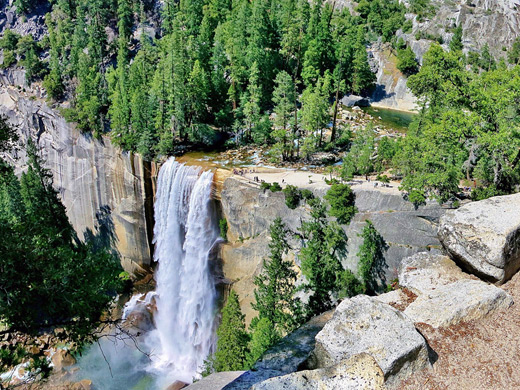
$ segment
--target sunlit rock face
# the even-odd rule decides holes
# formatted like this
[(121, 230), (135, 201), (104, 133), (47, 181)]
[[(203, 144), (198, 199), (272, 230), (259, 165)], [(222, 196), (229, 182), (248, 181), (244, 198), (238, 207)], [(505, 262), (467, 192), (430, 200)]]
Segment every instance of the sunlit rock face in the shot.
[[(145, 271), (151, 263), (151, 237), (153, 221), (153, 178), (155, 174), (155, 166), (142, 160), (138, 155), (124, 152), (113, 146), (108, 138), (93, 139), (90, 135), (83, 134), (43, 101), (6, 84), (10, 81), (15, 81), (20, 77), (13, 75), (2, 77), (0, 84), (0, 114), (6, 115), (11, 123), (17, 126), (22, 144), (31, 139), (38, 145), (41, 154), (53, 175), (54, 183), (67, 210), (68, 217), (81, 238), (86, 234), (101, 232), (100, 237), (118, 250), (122, 263), (127, 272)], [(9, 156), (19, 174), (24, 170), (27, 157), (23, 148)]]
[[(269, 226), (278, 215), (292, 232), (299, 232), (302, 220), (309, 218), (309, 207), (304, 204), (294, 210), (289, 209), (285, 203), (285, 195), (280, 192), (264, 191), (231, 176), (224, 181), (220, 195), (223, 215), (228, 221), (228, 242), (222, 245), (220, 251), (224, 275), (239, 295), (242, 309), (246, 317), (246, 321), (250, 321), (255, 314), (250, 304), (254, 299), (254, 276), (261, 272), (263, 261), (269, 254)], [(446, 212), (436, 201), (428, 201), (426, 205), (415, 208), (413, 204), (404, 199), (399, 192), (390, 193), (373, 189), (360, 189), (353, 186), (358, 212), (349, 225), (343, 227), (348, 239), (347, 251), (342, 261), (344, 266), (357, 273), (358, 253), (363, 240), (360, 236), (368, 220), (372, 221), (388, 246), (384, 254), (384, 261), (381, 265), (379, 285), (383, 288), (398, 276), (398, 271), (402, 259), (420, 252), (439, 253), (441, 246), (437, 236), (437, 225), (440, 217)], [(303, 242), (296, 236), (289, 237), (294, 253), (290, 255), (299, 266), (298, 253)], [(324, 196), (327, 189), (315, 190), (317, 196)]]

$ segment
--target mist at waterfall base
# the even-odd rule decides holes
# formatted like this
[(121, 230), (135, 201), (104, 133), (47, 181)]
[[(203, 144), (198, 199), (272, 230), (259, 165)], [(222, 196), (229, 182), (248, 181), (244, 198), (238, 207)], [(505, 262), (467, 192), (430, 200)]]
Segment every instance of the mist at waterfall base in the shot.
[(155, 273), (156, 291), (147, 295), (148, 302), (143, 302), (143, 296), (136, 296), (126, 305), (123, 318), (151, 301), (152, 295), (157, 309), (154, 315), (155, 328), (139, 337), (136, 345), (131, 339), (122, 340), (116, 337), (103, 338), (88, 348), (78, 362), (79, 369), (75, 375), (75, 379), (90, 379), (97, 390), (161, 390), (178, 380), (189, 384), (197, 377), (206, 358), (214, 351), (216, 340), (216, 290), (210, 266), (211, 257), (220, 236), (214, 207), (211, 196), (213, 174), (209, 171), (201, 172), (201, 168), (182, 165), (171, 158), (160, 168), (155, 205), (154, 260), (159, 263)]

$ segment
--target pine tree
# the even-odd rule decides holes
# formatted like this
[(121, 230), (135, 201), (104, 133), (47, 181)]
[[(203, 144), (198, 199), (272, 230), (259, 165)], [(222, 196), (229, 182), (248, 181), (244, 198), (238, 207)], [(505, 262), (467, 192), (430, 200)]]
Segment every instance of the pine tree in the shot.
[(266, 318), (261, 318), (255, 324), (252, 332), (251, 339), (248, 345), (247, 361), (249, 366), (253, 366), (266, 351), (278, 341), (279, 337), (276, 332), (272, 323)]
[(242, 370), (247, 367), (247, 350), (249, 338), (245, 328), (244, 316), (241, 311), (238, 296), (232, 289), (227, 301), (222, 311), (222, 321), (217, 331), (217, 348), (213, 362), (213, 366), (216, 371), (231, 371)]
[(264, 260), (262, 273), (254, 279), (254, 283), (257, 288), (255, 291), (255, 301), (251, 306), (258, 311), (258, 319), (267, 319), (272, 325), (275, 333), (280, 337), (290, 332), (300, 325), (302, 319), (300, 301), (294, 297), (296, 290), (295, 283), (297, 279), (297, 274), (291, 261), (284, 258), (290, 249), (287, 239), (288, 230), (278, 216), (274, 221), (270, 228), (270, 233), (271, 241), (269, 244), (270, 253), (269, 260)]
[(290, 122), (294, 114), (296, 101), (295, 96), (295, 88), (291, 77), (286, 71), (280, 71), (275, 80), (275, 87), (272, 98), (274, 106), (273, 110), (276, 115), (274, 121), (275, 130), (273, 132), (273, 136), (277, 141), (282, 152), (282, 157), (284, 160), (293, 154), (293, 141), (296, 137), (293, 126), (293, 132), (289, 133), (290, 127)]
[(303, 126), (307, 133), (315, 137), (317, 141), (316, 143), (318, 148), (322, 146), (323, 132), (324, 127), (329, 123), (330, 117), (328, 100), (330, 93), (330, 84), (331, 80), (330, 75), (328, 71), (324, 76), (320, 78), (314, 87), (310, 86), (306, 88), (302, 95), (302, 108), (301, 113)]
[(127, 42), (130, 37), (133, 25), (132, 2), (131, 0), (118, 0), (118, 7), (117, 11), (118, 21), (118, 26), (119, 38)]
[(457, 26), (459, 27), (455, 28), (454, 34), (451, 41), (450, 42), (449, 47), (451, 51), (462, 51), (463, 47), (462, 40), (463, 35), (463, 31), (462, 26)]
[(248, 87), (242, 98), (242, 112), (244, 117), (245, 137), (246, 142), (251, 142), (253, 130), (259, 124), (261, 116), (260, 106), (261, 96), (261, 89), (259, 79), (259, 74), (260, 74), (258, 65), (255, 61), (251, 67)]
[(353, 67), (352, 90), (355, 94), (360, 94), (369, 90), (374, 86), (376, 80), (376, 76), (371, 70), (368, 61), (368, 56), (365, 45), (364, 31), (362, 26), (358, 28), (357, 38), (353, 62)]
[(311, 292), (308, 306), (309, 314), (318, 314), (331, 308), (335, 296), (341, 288), (341, 279), (344, 271), (340, 259), (346, 249), (347, 238), (339, 225), (334, 222), (328, 222), (326, 214), (326, 206), (317, 198), (310, 201), (311, 211), (311, 217), (309, 221), (302, 222), (301, 233), (304, 240), (304, 245), (299, 254), (303, 274), (307, 280), (305, 290)]
[(363, 238), (363, 242), (359, 249), (357, 255), (359, 258), (359, 276), (363, 284), (365, 290), (371, 292), (376, 292), (378, 288), (378, 283), (380, 279), (384, 280), (384, 267), (387, 266), (384, 257), (384, 252), (388, 247), (383, 237), (378, 232), (371, 221), (367, 220), (363, 232), (359, 236)]

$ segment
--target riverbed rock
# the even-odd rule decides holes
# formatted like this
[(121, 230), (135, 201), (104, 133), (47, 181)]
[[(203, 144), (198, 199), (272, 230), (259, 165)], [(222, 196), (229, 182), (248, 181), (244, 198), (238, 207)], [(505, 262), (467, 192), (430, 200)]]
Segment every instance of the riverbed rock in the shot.
[(180, 390), (185, 388), (190, 384), (180, 381), (176, 381), (170, 385), (165, 389), (167, 390)]
[(384, 389), (384, 374), (373, 357), (366, 353), (362, 353), (351, 357), (342, 361), (335, 366), (313, 370), (307, 370), (294, 373), (279, 377), (272, 378), (252, 386), (250, 390), (320, 390), (324, 389), (331, 390), (380, 390)]
[(315, 360), (318, 368), (328, 367), (337, 364), (342, 360), (363, 352), (367, 353), (374, 357), (384, 374), (386, 380), (392, 381), (404, 378), (414, 372), (429, 366), (427, 345), (424, 339), (416, 330), (413, 323), (406, 315), (386, 304), (382, 303), (371, 297), (360, 295), (344, 301), (337, 308), (333, 317), (316, 337), (316, 347), (314, 353)]
[(52, 356), (51, 361), (53, 365), (53, 370), (58, 371), (65, 369), (63, 368), (69, 367), (75, 364), (76, 364), (76, 359), (71, 355), (69, 351), (61, 349), (58, 349)]
[(92, 381), (87, 379), (85, 379), (71, 385), (71, 390), (91, 390), (92, 388)]
[(364, 97), (353, 95), (345, 95), (341, 100), (342, 105), (350, 108), (355, 106), (362, 107), (368, 107), (370, 104), (368, 99)]
[(520, 206), (520, 194), (495, 197), (481, 201), (469, 203), (456, 210), (450, 211), (441, 219), (438, 234), (440, 240), (452, 258), (459, 262), (468, 270), (484, 279), (501, 284), (511, 278), (520, 268)]
[(498, 310), (509, 308), (513, 303), (511, 296), (501, 289), (497, 287), (478, 280), (463, 279), (446, 285), (442, 285), (437, 288), (419, 296), (416, 300), (409, 305), (404, 312), (411, 320), (417, 323), (425, 323), (435, 328), (452, 326), (459, 323), (459, 322), (482, 318)]

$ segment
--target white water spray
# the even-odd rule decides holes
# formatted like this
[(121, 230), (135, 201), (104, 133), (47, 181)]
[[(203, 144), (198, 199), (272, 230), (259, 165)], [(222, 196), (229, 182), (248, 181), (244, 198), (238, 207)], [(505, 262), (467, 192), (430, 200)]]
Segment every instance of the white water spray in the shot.
[(219, 237), (214, 210), (211, 199), (211, 192), (213, 175), (210, 171), (201, 173), (201, 169), (180, 164), (171, 158), (162, 167), (159, 174), (155, 207), (155, 220), (154, 237), (155, 251), (154, 260), (159, 263), (155, 275), (157, 284), (156, 293), (157, 312), (155, 318), (156, 330), (150, 333), (147, 342), (153, 349), (153, 371), (165, 372), (169, 378), (190, 383), (200, 370), (204, 361), (213, 350), (215, 345), (215, 329), (216, 291), (209, 264), (210, 254)]

